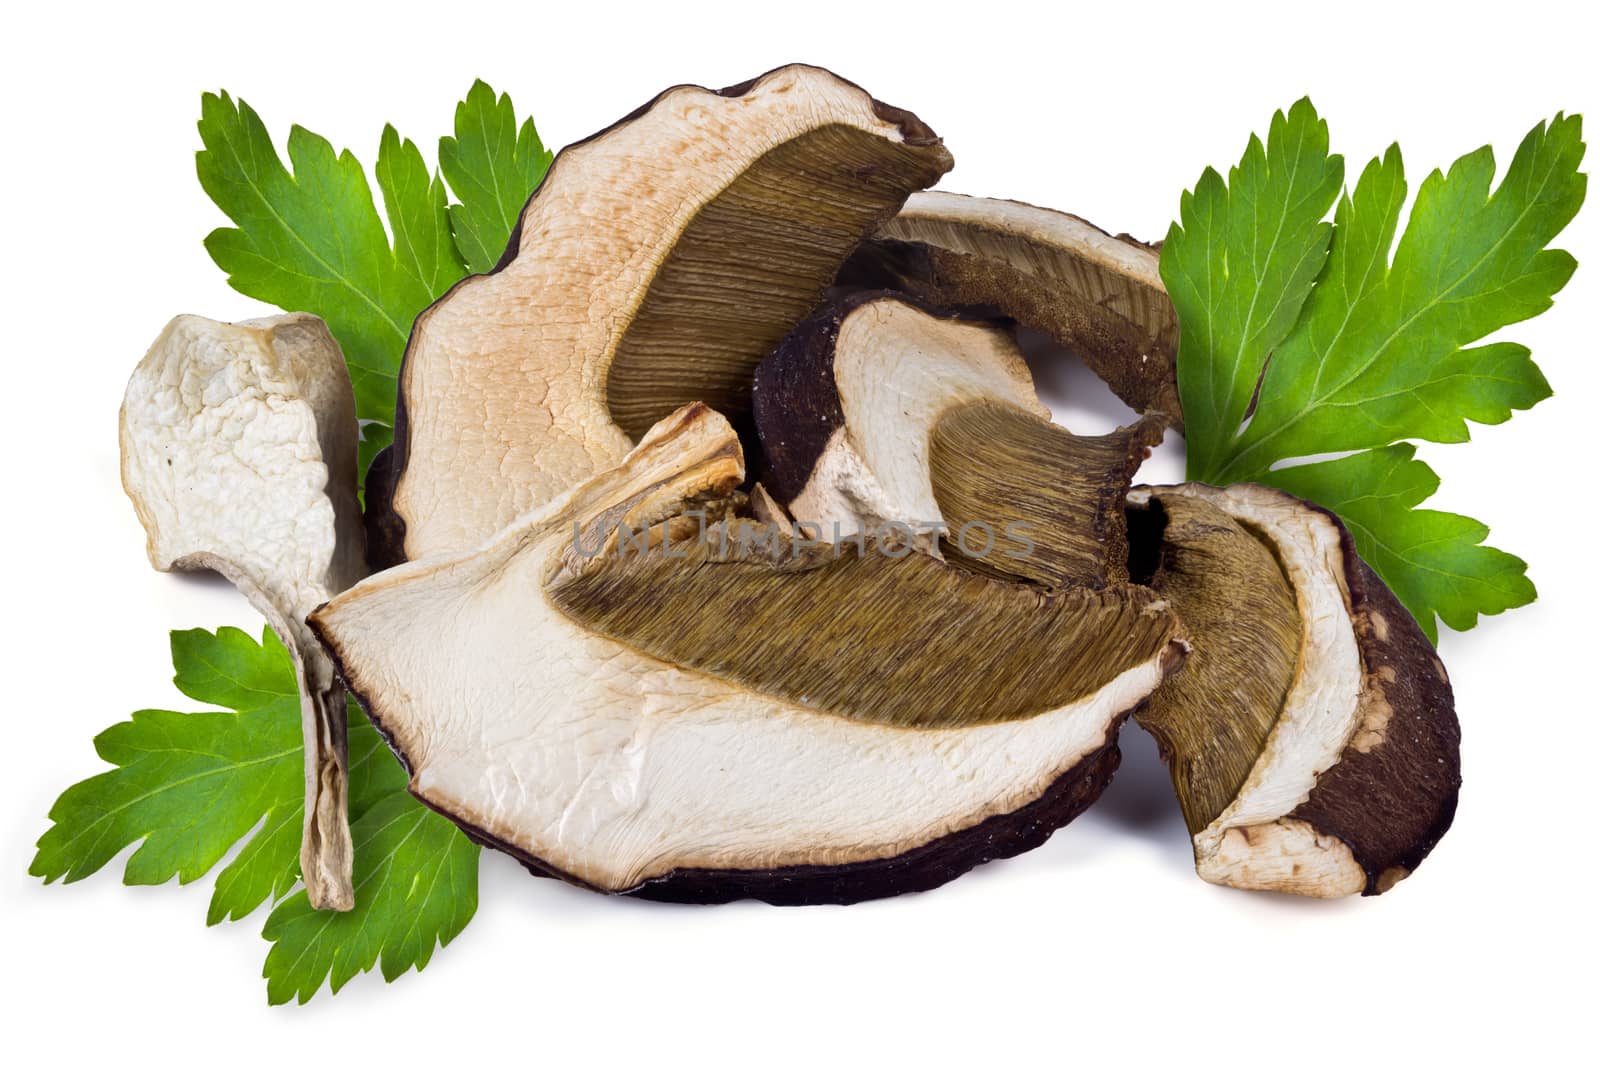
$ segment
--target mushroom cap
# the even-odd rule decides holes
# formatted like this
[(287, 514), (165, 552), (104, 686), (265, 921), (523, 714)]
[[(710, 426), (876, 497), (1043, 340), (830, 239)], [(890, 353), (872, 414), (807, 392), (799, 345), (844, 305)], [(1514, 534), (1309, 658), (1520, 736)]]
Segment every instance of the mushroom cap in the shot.
[[(700, 405), (663, 419), (619, 464), (517, 520), (479, 549), (410, 563), (372, 577), (317, 611), (311, 621), (349, 686), (407, 765), (416, 796), (535, 869), (602, 891), (702, 902), (752, 896), (779, 903), (846, 902), (935, 886), (979, 863), (1035, 846), (1097, 794), (1115, 766), (1116, 725), (1182, 658), (1173, 622), (1147, 590), (1048, 594), (944, 567), (922, 553), (839, 555), (823, 546), (797, 547), (756, 521), (728, 515), (744, 473), (737, 438), (727, 421)], [(1026, 671), (1028, 661), (1078, 664), (1073, 670)], [(950, 649), (967, 659), (959, 680), (945, 670)], [(712, 534), (697, 531), (700, 511)]]
[[(1139, 464), (1165, 428), (1159, 416), (1099, 437), (1079, 436), (1051, 423), (1011, 333), (992, 321), (941, 310), (901, 293), (864, 290), (833, 300), (789, 335), (757, 371), (753, 394), (755, 421), (767, 462), (762, 481), (798, 521), (816, 524), (830, 540), (897, 525), (915, 532), (949, 528), (944, 540), (972, 541), (952, 560), (1051, 585), (1081, 584), (1096, 587), (1126, 581), (1124, 496)], [(939, 555), (939, 540), (924, 532), (915, 543)]]
[(313, 906), (348, 910), (353, 904), (345, 793), (345, 701), (331, 665), (303, 623), (308, 611), (365, 575), (361, 516), (356, 497), (357, 423), (351, 386), (342, 352), (322, 321), (311, 315), (293, 314), (230, 324), (185, 315), (170, 321), (130, 378), (120, 416), (123, 485), (147, 533), (148, 557), (158, 570), (212, 569), (224, 575), (259, 609), (292, 655), (300, 688), (307, 780), (301, 868)]
[[(1411, 616), (1356, 553), (1348, 533), (1335, 515), (1271, 487), (1243, 484), (1221, 489), (1194, 483), (1135, 490), (1129, 499), (1137, 507), (1178, 500), (1201, 502), (1241, 525), (1273, 552), (1294, 594), (1300, 628), (1300, 651), (1286, 692), (1245, 780), (1225, 809), (1194, 832), (1196, 867), (1203, 878), (1220, 884), (1325, 897), (1384, 892), (1415, 869), (1451, 825), (1460, 784), (1459, 726), (1445, 669)], [(1142, 715), (1162, 715), (1162, 702), (1186, 685), (1180, 676), (1153, 697)], [(1187, 751), (1170, 753), (1174, 776), (1186, 774)], [(1198, 653), (1207, 647), (1208, 631), (1197, 626), (1190, 637)], [(1168, 589), (1174, 608), (1182, 616), (1189, 593)]]
[(847, 287), (900, 289), (944, 307), (995, 310), (1043, 333), (1081, 357), (1121, 400), (1137, 411), (1160, 413), (1181, 430), (1182, 414), (1176, 383), (1177, 317), (1159, 275), (1159, 249), (1124, 235), (1113, 236), (1075, 215), (1011, 201), (934, 191), (917, 193), (844, 268), (838, 281)]
[(608, 129), (561, 151), (525, 207), (505, 257), (493, 273), (464, 280), (416, 319), (401, 368), (394, 449), (369, 492), (383, 563), (474, 546), (512, 519), (621, 459), (636, 436), (680, 405), (701, 399), (737, 417), (746, 405), (754, 365), (812, 307), (851, 250), (899, 208), (908, 192), (936, 181), (953, 163), (939, 139), (912, 114), (877, 102), (856, 85), (815, 67), (787, 66), (720, 93), (695, 86), (676, 86)]
[(953, 408), (980, 401), (1009, 404), (1046, 419), (1050, 413), (1036, 397), (1028, 368), (1009, 333), (987, 320), (957, 316), (895, 292), (857, 293), (830, 303), (799, 325), (757, 369), (751, 400), (766, 462), (762, 483), (796, 516), (828, 526), (837, 521), (844, 533), (909, 519), (940, 520), (925, 449), (912, 444), (927, 439), (940, 419)]

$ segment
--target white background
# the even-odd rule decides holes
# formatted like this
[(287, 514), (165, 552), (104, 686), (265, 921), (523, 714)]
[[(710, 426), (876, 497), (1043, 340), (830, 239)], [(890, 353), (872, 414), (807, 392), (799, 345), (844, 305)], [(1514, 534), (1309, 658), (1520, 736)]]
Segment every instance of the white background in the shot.
[[(1149, 739), (1128, 729), (1125, 768), (1098, 807), (1035, 853), (979, 871), (931, 894), (844, 909), (682, 908), (606, 899), (526, 875), (505, 857), (485, 855), (477, 920), (425, 970), (388, 986), (372, 975), (302, 1008), (266, 1008), (258, 914), (218, 930), (203, 927), (209, 885), (123, 888), (120, 862), (81, 884), (44, 887), (24, 874), (54, 795), (100, 768), (89, 739), (137, 707), (193, 707), (170, 687), (167, 629), (260, 624), (221, 582), (153, 574), (118, 480), (114, 421), (126, 375), (165, 321), (179, 311), (238, 319), (263, 310), (228, 288), (200, 241), (221, 219), (193, 178), (199, 92), (225, 87), (255, 105), (280, 141), (300, 121), (372, 162), (383, 122), (392, 121), (428, 153), (475, 75), (510, 93), (554, 148), (603, 126), (675, 81), (725, 86), (795, 58), (828, 66), (929, 121), (959, 161), (944, 187), (1053, 205), (1143, 237), (1159, 237), (1203, 164), (1228, 164), (1273, 110), (1310, 91), (1354, 170), (1394, 138), (1403, 143), (1411, 181), (1488, 140), (1503, 162), (1532, 123), (1560, 109), (1597, 113), (1593, 29), (1577, 5), (1453, 3), (1426, 14), (1407, 5), (1035, 4), (1033, 13), (992, 0), (947, 9), (870, 3), (612, 4), (383, 4), (358, 12), (326, 1), (181, 8), (28, 4), (10, 10), (3, 37), (3, 418), (6, 701), (0, 1054), (154, 1062), (468, 1063), (497, 1049), (523, 1063), (922, 1061), (1334, 1064), (1507, 1055), (1550, 1063), (1593, 1057), (1596, 726), (1592, 521), (1600, 205), (1591, 205), (1559, 243), (1586, 263), (1546, 317), (1507, 332), (1532, 347), (1558, 395), (1466, 445), (1422, 448), (1445, 482), (1435, 504), (1488, 520), (1494, 543), (1526, 556), (1541, 601), (1442, 641), (1464, 729), (1465, 786), (1455, 828), (1415, 876), (1383, 899), (1316, 902), (1214, 889), (1193, 876), (1183, 828)], [(1145, 477), (1175, 475), (1181, 460), (1166, 454)]]

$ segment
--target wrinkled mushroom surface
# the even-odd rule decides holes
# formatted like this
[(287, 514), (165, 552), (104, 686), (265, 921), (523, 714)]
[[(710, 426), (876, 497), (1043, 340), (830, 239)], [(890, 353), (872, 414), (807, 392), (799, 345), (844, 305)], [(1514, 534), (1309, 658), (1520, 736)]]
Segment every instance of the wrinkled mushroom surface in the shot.
[(1460, 781), (1459, 730), (1446, 671), (1413, 618), (1357, 555), (1347, 531), (1330, 512), (1267, 487), (1186, 485), (1135, 490), (1137, 540), (1159, 536), (1164, 542), (1148, 579), (1186, 623), (1194, 650), (1190, 664), (1154, 694), (1139, 716), (1163, 745), (1193, 836), (1197, 869), (1208, 882), (1327, 897), (1382, 893), (1415, 869), (1452, 823)]
[(301, 868), (309, 899), (318, 908), (351, 909), (351, 849), (346, 810), (345, 698), (330, 662), (303, 622), (310, 610), (365, 575), (361, 518), (356, 497), (357, 424), (350, 381), (341, 351), (323, 323), (311, 315), (296, 314), (229, 324), (183, 315), (169, 323), (129, 380), (120, 419), (123, 484), (147, 533), (149, 559), (158, 570), (207, 569), (222, 573), (260, 610), (291, 654), (299, 682), (306, 758), (306, 796)]
[(747, 410), (750, 375), (755, 365), (815, 303), (851, 250), (897, 210), (911, 191), (933, 183), (953, 162), (935, 134), (912, 114), (878, 102), (857, 86), (815, 67), (787, 66), (720, 93), (690, 85), (670, 89), (609, 129), (562, 150), (524, 210), (505, 257), (494, 273), (466, 279), (418, 317), (400, 373), (395, 444), (368, 496), (381, 563), (474, 546), (517, 516), (619, 460), (639, 434), (680, 405), (703, 400), (736, 417)]
[(1177, 320), (1158, 273), (1159, 250), (1122, 234), (1114, 237), (1075, 215), (1015, 202), (936, 191), (914, 194), (871, 242), (861, 248), (842, 271), (838, 281), (845, 287), (900, 289), (944, 307), (994, 310), (1040, 331), (1079, 356), (1128, 405), (1138, 411), (1159, 413), (1181, 429), (1182, 415), (1176, 384)]
[(1035, 847), (1097, 795), (1116, 765), (1115, 726), (1182, 659), (1173, 621), (1150, 591), (1067, 591), (1051, 594), (953, 569), (900, 545), (842, 554), (733, 512), (744, 471), (737, 436), (723, 418), (696, 404), (663, 419), (622, 462), (518, 520), (480, 549), (408, 564), (374, 576), (315, 612), (311, 622), (354, 692), (409, 768), (413, 793), (484, 841), (512, 853), (534, 869), (603, 891), (699, 902), (751, 896), (777, 903), (847, 902), (936, 886), (977, 864)]
[(1051, 423), (1010, 332), (990, 322), (940, 311), (902, 294), (868, 291), (834, 300), (790, 334), (757, 371), (753, 396), (757, 428), (768, 465), (762, 480), (796, 520), (816, 525), (827, 540), (895, 525), (917, 533), (924, 548), (955, 544), (952, 563), (1052, 585), (1104, 586), (1127, 581), (1124, 497), (1136, 469), (1165, 426), (1158, 416), (1102, 436), (1080, 436)]

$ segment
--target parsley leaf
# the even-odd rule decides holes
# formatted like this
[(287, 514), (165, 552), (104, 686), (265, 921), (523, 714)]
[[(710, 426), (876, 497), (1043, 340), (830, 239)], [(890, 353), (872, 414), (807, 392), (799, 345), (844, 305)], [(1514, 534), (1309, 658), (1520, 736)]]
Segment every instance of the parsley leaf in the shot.
[(417, 148), (386, 129), (380, 148), (378, 176), (397, 241), (391, 246), (360, 162), (348, 151), (337, 154), (327, 140), (296, 125), (287, 140), (292, 173), (281, 162), (262, 121), (249, 105), (224, 94), (204, 94), (199, 129), (205, 148), (197, 154), (197, 173), (204, 189), (236, 226), (212, 231), (205, 245), (236, 290), (288, 310), (310, 311), (324, 319), (345, 352), (361, 418), (392, 423), (398, 365), (415, 315), (464, 272), (447, 231), (442, 185), (428, 178)]
[(1465, 516), (1415, 507), (1436, 492), (1440, 481), (1428, 465), (1415, 458), (1412, 444), (1397, 444), (1335, 460), (1285, 468), (1267, 473), (1264, 481), (1303, 498), (1316, 501), (1336, 512), (1349, 528), (1360, 556), (1381, 575), (1419, 622), (1431, 641), (1437, 641), (1436, 615), (1455, 630), (1467, 630), (1476, 624), (1479, 614), (1493, 614), (1532, 602), (1537, 595), (1533, 583), (1525, 576), (1526, 564), (1515, 556), (1481, 544), (1489, 531), (1486, 525)]
[[(1577, 266), (1569, 254), (1546, 247), (1576, 214), (1586, 191), (1580, 118), (1560, 116), (1528, 133), (1496, 189), (1494, 154), (1483, 147), (1423, 181), (1403, 233), (1399, 222), (1408, 189), (1398, 145), (1367, 165), (1353, 193), (1340, 196), (1332, 228), (1322, 221), (1337, 183), (1338, 157), (1328, 155), (1326, 128), (1305, 100), (1274, 117), (1266, 145), (1253, 138), (1226, 186), (1212, 169), (1186, 194), (1162, 252), (1161, 272), (1178, 311), (1181, 329), (1178, 374), (1188, 430), (1189, 478), (1208, 482), (1263, 481), (1330, 507), (1349, 525), (1362, 555), (1435, 638), (1438, 617), (1456, 629), (1535, 598), (1522, 560), (1480, 544), (1488, 529), (1473, 519), (1415, 507), (1437, 488), (1437, 479), (1403, 440), (1466, 441), (1469, 422), (1496, 423), (1550, 395), (1550, 387), (1523, 345), (1500, 341), (1469, 347), (1500, 328), (1545, 311)], [(1286, 466), (1288, 461), (1352, 451), (1341, 460)]]
[[(123, 880), (130, 885), (164, 883), (175, 875), (186, 884), (205, 874), (242, 839), (250, 839), (219, 875), (208, 912), (208, 923), (244, 917), (266, 900), (281, 898), (297, 882), (304, 781), (299, 702), (290, 656), (269, 628), (259, 644), (237, 629), (173, 631), (171, 643), (177, 689), (195, 700), (236, 711), (191, 713), (144, 709), (95, 738), (96, 752), (116, 767), (68, 788), (49, 812), (54, 825), (40, 839), (31, 874), (73, 882), (99, 870), (129, 844), (142, 843), (127, 862)], [(405, 776), (365, 717), (350, 704), (350, 807), (357, 812), (405, 787)]]
[(1525, 137), (1497, 190), (1489, 192), (1496, 167), (1490, 147), (1459, 158), (1446, 175), (1435, 170), (1422, 184), (1392, 261), (1388, 257), (1407, 190), (1398, 145), (1367, 166), (1352, 197), (1342, 198), (1327, 272), (1306, 305), (1304, 317), (1267, 364), (1255, 416), (1217, 473), (1226, 480), (1257, 479), (1279, 459), (1380, 446), (1405, 438), (1457, 443), (1469, 439), (1466, 421), (1497, 423), (1549, 396), (1551, 389), (1523, 346), (1507, 343), (1464, 348), (1500, 328), (1547, 310), (1577, 266), (1569, 253), (1545, 248), (1575, 215), (1583, 199), (1581, 118), (1558, 116), (1547, 128), (1543, 123)]
[(492, 270), (503, 254), (524, 205), (545, 174), (553, 158), (540, 139), (531, 116), (518, 127), (510, 95), (496, 97), (493, 89), (479, 79), (455, 110), (454, 137), (441, 137), (439, 147), (440, 168), (461, 203), (449, 208), (456, 244), (469, 269), (477, 274)]
[(380, 962), (382, 975), (390, 982), (413, 966), (420, 970), (430, 960), (435, 944), (446, 945), (468, 924), (476, 909), (479, 849), (450, 822), (401, 792), (384, 799), (352, 823), (356, 909), (346, 913), (312, 910), (303, 891), (278, 905), (269, 916), (262, 935), (273, 943), (264, 968), (270, 1004), (281, 1004), (295, 997), (306, 1003), (326, 980), (335, 994), (353, 977)]
[(1193, 191), (1182, 195), (1179, 220), (1169, 229), (1160, 260), (1161, 275), (1179, 312), (1180, 348), (1179, 388), (1187, 428), (1190, 478), (1207, 479), (1221, 463), (1249, 409), (1263, 365), (1294, 324), (1325, 259), (1333, 228), (1323, 221), (1343, 181), (1343, 158), (1329, 154), (1329, 129), (1306, 98), (1274, 115), (1266, 144), (1253, 135), (1226, 185), (1216, 170), (1207, 167)]
[[(441, 176), (430, 170), (419, 148), (387, 125), (382, 133), (374, 175), (385, 212), (381, 218), (363, 166), (350, 151), (336, 152), (327, 140), (299, 126), (292, 127), (287, 148), (292, 171), (282, 162), (258, 114), (225, 93), (203, 95), (197, 172), (203, 188), (235, 225), (209, 234), (205, 245), (236, 290), (287, 310), (312, 312), (324, 319), (345, 352), (361, 420), (392, 426), (397, 372), (414, 317), (469, 271), (489, 271), (499, 259), (523, 205), (552, 161), (529, 117), (518, 127), (511, 100), (479, 80), (456, 109), (454, 137), (440, 138)], [(461, 203), (448, 204), (446, 179)]]
[[(304, 776), (298, 693), (289, 654), (268, 628), (258, 644), (242, 631), (224, 627), (213, 633), (202, 630), (174, 631), (171, 638), (176, 688), (194, 700), (233, 711), (186, 713), (144, 709), (95, 738), (97, 752), (115, 768), (67, 788), (49, 812), (53, 824), (40, 839), (30, 874), (73, 882), (99, 870), (130, 844), (140, 843), (124, 867), (127, 884), (189, 883), (207, 873), (242, 840), (244, 845), (218, 875), (208, 911), (207, 924), (242, 918), (268, 900), (280, 901), (268, 923), (303, 906), (304, 893), (281, 901), (297, 882)], [(476, 908), (476, 847), (447, 822), (408, 797), (405, 774), (365, 716), (349, 702), (349, 803), (355, 838), (357, 875), (375, 862), (418, 879), (448, 856), (451, 880), (430, 898), (434, 910), (448, 916), (443, 941), (457, 933)], [(431, 954), (432, 940), (419, 950), (418, 939), (432, 930), (403, 902), (390, 898), (361, 899), (355, 912), (334, 915), (359, 918), (359, 929), (346, 924), (332, 929), (314, 949), (321, 959), (343, 960), (376, 945), (387, 961), (407, 961), (421, 968)], [(379, 853), (397, 844), (371, 831), (401, 810), (421, 831), (397, 854)], [(311, 961), (302, 961), (290, 974), (309, 998), (327, 971), (310, 980)], [(277, 967), (269, 953), (269, 992)], [(359, 947), (334, 943), (359, 936)], [(385, 966), (389, 979), (405, 968)]]
[[(384, 200), (390, 230), (394, 236), (394, 255), (401, 270), (417, 281), (430, 300), (442, 294), (466, 272), (451, 232), (444, 181), (435, 173), (430, 172), (417, 146), (409, 140), (402, 141), (392, 125), (386, 125), (382, 133), (375, 175)], [(406, 322), (408, 335), (411, 321), (424, 305), (414, 308)]]

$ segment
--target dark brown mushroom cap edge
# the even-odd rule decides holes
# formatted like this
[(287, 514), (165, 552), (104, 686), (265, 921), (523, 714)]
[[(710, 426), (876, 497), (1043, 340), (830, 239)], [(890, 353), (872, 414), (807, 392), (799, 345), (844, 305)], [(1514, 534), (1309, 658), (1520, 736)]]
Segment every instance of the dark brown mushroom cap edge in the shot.
[(1349, 600), (1365, 674), (1361, 724), (1337, 763), (1320, 777), (1309, 798), (1290, 814), (1324, 834), (1344, 842), (1368, 878), (1363, 895), (1381, 894), (1412, 873), (1450, 828), (1455, 815), (1461, 782), (1460, 730), (1451, 687), (1444, 665), (1409, 611), (1357, 553), (1347, 528), (1329, 511), (1307, 503), (1339, 526)]
[[(988, 862), (1015, 857), (1043, 845), (1054, 833), (1081, 815), (1105, 791), (1122, 759), (1117, 739), (1127, 714), (1121, 715), (1107, 730), (1107, 742), (1053, 782), (1035, 801), (897, 856), (836, 866), (809, 865), (749, 870), (680, 868), (618, 896), (678, 904), (715, 905), (750, 899), (776, 906), (845, 905), (935, 889)], [(554, 878), (586, 890), (610, 894), (504, 840), (489, 835), (412, 791), (420, 802), (454, 822), (467, 837), (479, 845), (510, 855), (534, 876)], [(410, 775), (410, 765), (367, 702), (357, 693), (358, 701)]]

